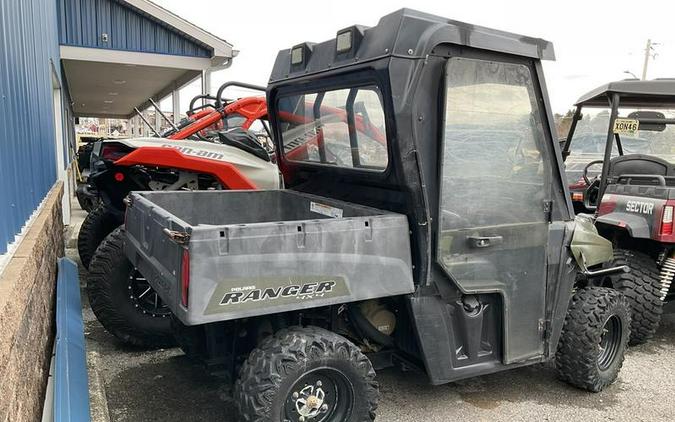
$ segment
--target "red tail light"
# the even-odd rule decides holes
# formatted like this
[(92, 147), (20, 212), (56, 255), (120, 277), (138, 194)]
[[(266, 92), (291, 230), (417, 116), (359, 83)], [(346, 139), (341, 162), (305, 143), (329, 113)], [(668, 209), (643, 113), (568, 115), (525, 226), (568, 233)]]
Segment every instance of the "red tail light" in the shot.
[(614, 211), (616, 207), (616, 199), (610, 194), (604, 194), (597, 210), (598, 215), (603, 215), (608, 214)]
[(188, 249), (184, 249), (182, 254), (181, 271), (181, 301), (183, 306), (186, 307), (188, 306), (190, 275), (190, 266), (189, 253)]
[(673, 235), (673, 213), (674, 209), (673, 205), (667, 205), (663, 209), (660, 229), (659, 234), (663, 236)]
[(130, 149), (120, 144), (104, 144), (101, 150), (101, 155), (100, 153), (101, 158), (113, 161), (117, 160), (128, 154), (129, 150)]

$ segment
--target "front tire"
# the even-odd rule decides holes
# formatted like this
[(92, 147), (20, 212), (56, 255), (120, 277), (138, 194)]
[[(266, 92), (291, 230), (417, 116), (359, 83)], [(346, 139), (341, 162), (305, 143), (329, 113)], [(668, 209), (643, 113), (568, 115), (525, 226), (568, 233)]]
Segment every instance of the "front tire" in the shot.
[(254, 349), (240, 371), (239, 379), (235, 382), (234, 395), (242, 421), (253, 422), (284, 420), (295, 422), (303, 420), (315, 422), (374, 421), (379, 394), (378, 385), (375, 379), (375, 372), (369, 360), (358, 347), (345, 338), (334, 333), (317, 327), (295, 328), (281, 330), (262, 341), (258, 348)]
[(89, 268), (93, 256), (101, 242), (114, 230), (122, 223), (112, 213), (108, 212), (105, 206), (101, 204), (88, 213), (82, 224), (78, 235), (77, 246), (80, 259), (85, 268)]
[(597, 393), (615, 381), (622, 366), (630, 332), (631, 310), (627, 299), (618, 291), (608, 288), (590, 287), (576, 292), (571, 301), (561, 334), (556, 355), (556, 366), (561, 379), (576, 387)]
[(623, 293), (631, 307), (632, 315), (630, 345), (636, 345), (644, 343), (653, 337), (660, 324), (663, 303), (660, 297), (660, 291), (661, 285), (658, 268), (655, 260), (643, 253), (631, 250), (617, 249), (614, 253), (613, 266), (627, 265), (632, 270), (628, 273), (621, 273), (611, 277), (612, 286), (617, 290)]
[(124, 253), (124, 227), (119, 227), (106, 237), (94, 254), (91, 264), (86, 289), (92, 310), (105, 329), (123, 342), (136, 346), (147, 348), (163, 348), (175, 345), (171, 324), (170, 312), (142, 276), (133, 266)]

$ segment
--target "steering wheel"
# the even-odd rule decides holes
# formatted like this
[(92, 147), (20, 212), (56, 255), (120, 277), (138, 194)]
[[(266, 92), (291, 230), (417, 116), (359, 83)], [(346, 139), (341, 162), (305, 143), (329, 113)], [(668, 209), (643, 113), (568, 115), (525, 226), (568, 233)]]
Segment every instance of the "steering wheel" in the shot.
[(591, 182), (587, 174), (588, 173), (588, 169), (594, 165), (601, 164), (605, 161), (603, 160), (595, 160), (590, 162), (584, 167), (582, 175), (583, 179), (587, 186), (591, 186)]

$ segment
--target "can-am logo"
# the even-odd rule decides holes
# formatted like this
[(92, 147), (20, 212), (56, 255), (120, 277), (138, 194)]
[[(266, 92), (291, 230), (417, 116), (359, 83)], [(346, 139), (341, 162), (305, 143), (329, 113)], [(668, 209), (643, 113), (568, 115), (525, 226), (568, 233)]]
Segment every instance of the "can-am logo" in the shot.
[(336, 282), (334, 281), (320, 281), (318, 282), (312, 282), (267, 288), (259, 289), (254, 286), (248, 286), (241, 288), (234, 288), (229, 292), (224, 295), (220, 302), (220, 305), (238, 304), (242, 303), (293, 297), (300, 299), (309, 299), (317, 297), (322, 297), (327, 293), (332, 292)]
[(223, 154), (205, 150), (188, 147), (176, 145), (163, 144), (162, 147), (175, 149), (184, 154), (203, 158), (210, 159), (219, 160), (223, 160), (224, 156)]

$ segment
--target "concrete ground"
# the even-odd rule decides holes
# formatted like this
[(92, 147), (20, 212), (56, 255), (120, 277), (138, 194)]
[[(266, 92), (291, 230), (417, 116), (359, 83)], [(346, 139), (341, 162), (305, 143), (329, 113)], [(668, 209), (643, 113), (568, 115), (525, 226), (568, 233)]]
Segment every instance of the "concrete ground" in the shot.
[[(517, 421), (521, 420), (562, 421), (576, 420), (593, 421), (659, 421), (672, 420), (675, 413), (675, 314), (665, 317), (656, 338), (648, 344), (630, 349), (617, 382), (601, 393), (593, 394), (580, 391), (557, 380), (551, 365), (536, 365), (441, 386), (429, 386), (421, 376), (396, 370), (378, 372), (381, 394), (377, 420), (390, 422), (467, 420), (476, 421)], [(91, 312), (83, 290), (83, 311), (87, 347), (93, 422), (161, 421), (166, 422), (209, 421), (236, 422), (234, 404), (221, 380), (207, 373), (202, 367), (187, 360), (179, 349), (141, 351), (124, 346), (104, 330)], [(73, 235), (68, 246), (68, 255), (79, 263), (74, 241), (84, 211), (74, 210)], [(86, 281), (87, 271), (80, 267), (82, 285)]]

